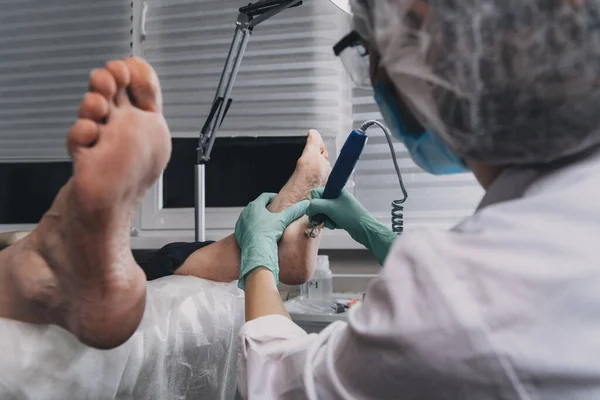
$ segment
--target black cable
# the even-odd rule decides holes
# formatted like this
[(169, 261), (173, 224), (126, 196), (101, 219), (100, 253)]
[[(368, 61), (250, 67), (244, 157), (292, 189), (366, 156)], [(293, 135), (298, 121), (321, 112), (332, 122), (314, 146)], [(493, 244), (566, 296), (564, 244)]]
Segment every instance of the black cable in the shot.
[(392, 201), (392, 211), (391, 213), (392, 229), (395, 233), (399, 234), (403, 232), (404, 228), (403, 214), (404, 210), (404, 204), (409, 197), (402, 178), (391, 136), (388, 129), (381, 123), (375, 120), (371, 120), (362, 124), (360, 128), (361, 132), (366, 132), (366, 130), (375, 125), (379, 127), (383, 131), (390, 149), (394, 166), (403, 195), (402, 199)]

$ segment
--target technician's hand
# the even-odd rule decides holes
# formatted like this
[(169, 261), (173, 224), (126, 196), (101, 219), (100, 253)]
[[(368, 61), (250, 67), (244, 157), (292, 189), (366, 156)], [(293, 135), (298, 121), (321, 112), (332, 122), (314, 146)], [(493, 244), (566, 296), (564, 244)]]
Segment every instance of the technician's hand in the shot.
[(325, 226), (330, 229), (342, 229), (348, 232), (352, 238), (370, 250), (376, 257), (382, 266), (391, 247), (397, 236), (392, 230), (378, 221), (349, 193), (344, 189), (339, 198), (330, 200), (326, 199), (322, 199), (324, 188), (312, 190), (312, 199), (306, 213), (311, 221), (314, 216), (321, 214), (326, 216)]
[(338, 229), (342, 229), (354, 236), (354, 234), (358, 235), (362, 232), (363, 228), (361, 221), (365, 219), (373, 218), (369, 213), (348, 191), (344, 189), (339, 198), (330, 200), (326, 199), (321, 199), (325, 188), (318, 188), (311, 191), (312, 200), (306, 212), (311, 222), (314, 216), (321, 214), (326, 216), (325, 225), (328, 228), (333, 230)]
[(265, 267), (272, 272), (277, 283), (279, 282), (278, 249), (278, 243), (288, 225), (305, 214), (309, 201), (305, 200), (292, 206), (280, 213), (272, 213), (266, 207), (277, 195), (265, 193), (249, 204), (242, 212), (236, 224), (235, 231), (236, 239), (241, 249), (241, 258), (239, 288), (244, 289), (246, 276), (255, 269), (259, 267)]

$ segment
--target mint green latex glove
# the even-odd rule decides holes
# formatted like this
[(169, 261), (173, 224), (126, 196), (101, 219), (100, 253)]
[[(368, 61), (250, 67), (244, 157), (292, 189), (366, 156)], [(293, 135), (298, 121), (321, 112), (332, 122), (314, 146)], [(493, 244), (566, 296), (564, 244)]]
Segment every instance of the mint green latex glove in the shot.
[(330, 200), (322, 199), (324, 188), (312, 190), (312, 200), (306, 212), (312, 222), (312, 217), (321, 214), (326, 216), (325, 226), (330, 229), (342, 229), (348, 232), (353, 239), (364, 246), (372, 252), (382, 266), (393, 243), (398, 236), (389, 228), (378, 221), (349, 193), (344, 189), (339, 198)]
[(305, 200), (292, 206), (280, 213), (272, 213), (266, 208), (276, 196), (277, 194), (265, 193), (249, 204), (242, 212), (236, 224), (235, 231), (236, 240), (241, 249), (240, 278), (238, 285), (243, 290), (245, 286), (245, 279), (248, 274), (258, 267), (265, 267), (273, 273), (276, 283), (279, 283), (278, 248), (278, 243), (288, 225), (305, 214), (309, 201)]

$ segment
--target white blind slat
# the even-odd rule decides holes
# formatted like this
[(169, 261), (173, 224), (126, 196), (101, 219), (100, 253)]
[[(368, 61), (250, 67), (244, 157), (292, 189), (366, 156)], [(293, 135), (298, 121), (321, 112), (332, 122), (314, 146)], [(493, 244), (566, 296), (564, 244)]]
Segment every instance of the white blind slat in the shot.
[[(318, 129), (324, 137), (329, 148), (335, 149), (336, 137), (350, 128), (351, 103), (349, 99), (348, 81), (341, 64), (333, 54), (332, 47), (348, 30), (348, 18), (326, 1), (309, 1), (299, 7), (286, 10), (256, 27), (249, 41), (232, 94), (234, 101), (219, 133), (219, 137), (236, 136), (304, 136), (309, 128)], [(143, 46), (144, 56), (155, 68), (160, 78), (164, 94), (165, 114), (174, 137), (195, 137), (207, 118), (234, 33), (238, 9), (249, 2), (240, 0), (150, 0), (146, 25), (147, 35)]]
[(66, 132), (75, 121), (79, 104), (88, 87), (89, 72), (94, 68), (101, 67), (110, 59), (127, 57), (130, 53), (132, 2), (121, 0), (0, 0), (0, 110), (0, 162), (68, 160), (65, 144)]

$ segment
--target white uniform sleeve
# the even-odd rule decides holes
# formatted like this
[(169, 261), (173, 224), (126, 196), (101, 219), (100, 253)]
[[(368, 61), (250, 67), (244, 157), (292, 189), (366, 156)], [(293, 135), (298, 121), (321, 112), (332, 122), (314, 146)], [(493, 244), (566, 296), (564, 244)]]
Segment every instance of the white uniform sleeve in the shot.
[[(465, 285), (464, 269), (441, 256), (453, 245), (448, 240), (448, 231), (436, 238), (433, 232), (419, 232), (404, 235), (392, 249), (381, 275), (369, 288), (364, 303), (356, 306), (350, 311), (348, 324), (340, 322), (331, 325), (321, 333), (309, 335), (283, 316), (267, 316), (248, 323), (241, 329), (241, 345), (238, 366), (238, 381), (242, 397), (252, 399), (426, 399), (441, 398), (439, 393), (446, 393), (451, 398), (488, 398), (490, 387), (499, 388), (493, 398), (526, 398), (516, 379), (509, 363), (505, 361), (489, 334), (489, 329), (478, 309), (477, 300), (472, 297), (472, 285)], [(442, 242), (442, 254), (432, 245), (436, 240)]]

